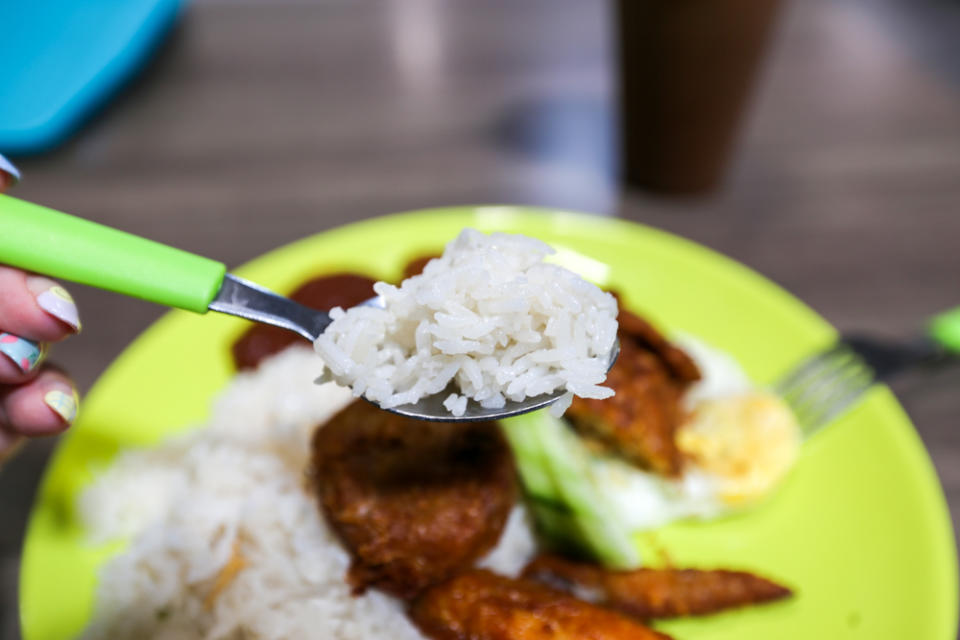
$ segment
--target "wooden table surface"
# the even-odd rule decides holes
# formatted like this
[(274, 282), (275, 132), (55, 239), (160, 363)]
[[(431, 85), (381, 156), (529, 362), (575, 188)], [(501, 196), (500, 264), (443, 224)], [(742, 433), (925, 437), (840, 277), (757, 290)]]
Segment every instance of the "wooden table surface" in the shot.
[[(760, 271), (802, 298), (837, 326), (906, 336), (919, 330), (927, 316), (960, 300), (960, 4), (925, 0), (898, 4), (863, 0), (795, 0), (784, 12), (724, 190), (703, 199), (662, 199), (620, 189), (612, 177), (611, 54), (607, 4), (577, 0), (324, 0), (209, 0), (195, 3), (147, 73), (68, 145), (47, 156), (17, 159), (25, 178), (15, 194), (237, 265), (291, 240), (358, 219), (420, 207), (469, 203), (535, 204), (614, 215), (667, 229), (719, 250)], [(74, 286), (85, 326), (83, 334), (55, 348), (55, 359), (72, 371), (82, 390), (163, 310), (151, 305)], [(955, 521), (960, 512), (960, 369), (909, 377), (894, 385), (936, 463)], [(54, 442), (34, 442), (0, 474), (0, 640), (17, 636), (15, 585), (23, 527), (38, 478)]]

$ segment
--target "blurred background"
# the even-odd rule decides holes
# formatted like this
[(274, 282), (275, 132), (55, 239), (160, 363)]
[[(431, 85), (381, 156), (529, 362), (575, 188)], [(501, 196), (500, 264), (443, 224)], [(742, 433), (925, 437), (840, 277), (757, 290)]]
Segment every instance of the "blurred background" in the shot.
[[(26, 39), (24, 3), (0, 0), (0, 49), (10, 81), (0, 80), (0, 147), (25, 174), (14, 195), (225, 261), (231, 267), (293, 240), (356, 220), (422, 207), (488, 203), (532, 204), (616, 216), (673, 231), (731, 256), (778, 282), (838, 326), (893, 336), (917, 335), (930, 315), (960, 303), (960, 5), (951, 0), (512, 0), (203, 0), (191, 2), (75, 2), (79, 23), (51, 16), (34, 53), (11, 65), (11, 42)], [(12, 134), (2, 116), (23, 117), (21, 95), (44, 84), (43, 65), (70, 73), (45, 52), (69, 53), (69, 42), (88, 53), (109, 36), (95, 6), (107, 15), (152, 22), (151, 30), (135, 31), (136, 51), (105, 48), (104, 55), (127, 56), (128, 68), (112, 67), (113, 81), (67, 104), (72, 117), (39, 129), (35, 139)], [(121, 350), (165, 310), (145, 303), (73, 285), (85, 326), (83, 335), (57, 346), (54, 355), (85, 391)], [(956, 520), (960, 514), (960, 370), (899, 378), (894, 387), (931, 452)], [(22, 536), (32, 498), (54, 441), (36, 441), (0, 471), (0, 640), (17, 639), (16, 585)], [(49, 91), (69, 91), (55, 74)]]

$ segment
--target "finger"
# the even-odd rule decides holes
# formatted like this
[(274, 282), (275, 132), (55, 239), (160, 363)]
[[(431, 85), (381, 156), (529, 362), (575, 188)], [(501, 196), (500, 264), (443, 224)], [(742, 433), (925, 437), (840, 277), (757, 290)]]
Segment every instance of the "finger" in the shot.
[(53, 281), (45, 277), (28, 274), (20, 270), (0, 265), (0, 328), (10, 333), (33, 340), (48, 342), (55, 342), (80, 330), (80, 323), (76, 305), (69, 293)]
[[(7, 358), (0, 358), (0, 382), (5, 383), (10, 382), (19, 383), (28, 378), (43, 359), (46, 350), (41, 347), (40, 343), (34, 343), (35, 349), (26, 349), (27, 367), (22, 366), (23, 361), (23, 354), (11, 354), (11, 348), (4, 348), (4, 338), (10, 334), (0, 333), (0, 350)], [(16, 453), (26, 441), (26, 437), (7, 431), (0, 423), (0, 467)], [(4, 192), (14, 184), (19, 176), (19, 172), (0, 154), (0, 193)], [(34, 357), (30, 357), (33, 351), (40, 352)]]
[(57, 434), (66, 429), (75, 419), (79, 404), (78, 396), (74, 386), (67, 376), (61, 372), (50, 368), (45, 368), (35, 379), (23, 385), (7, 388), (0, 393), (0, 415), (4, 431), (31, 437)]
[(13, 385), (22, 384), (35, 376), (48, 351), (47, 343), (29, 340), (8, 332), (0, 331), (0, 354), (5, 357), (0, 357), (0, 384)]

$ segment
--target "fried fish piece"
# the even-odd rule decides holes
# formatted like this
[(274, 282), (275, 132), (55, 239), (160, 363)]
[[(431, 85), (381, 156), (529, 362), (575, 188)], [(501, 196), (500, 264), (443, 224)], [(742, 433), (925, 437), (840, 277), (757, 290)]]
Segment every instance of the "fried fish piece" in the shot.
[(607, 570), (597, 565), (571, 561), (554, 555), (540, 555), (524, 569), (523, 576), (550, 586), (570, 592), (590, 601), (619, 610), (645, 620), (690, 615), (704, 615), (732, 608), (778, 600), (789, 596), (793, 593), (786, 587), (747, 572), (724, 570), (674, 569), (641, 569), (626, 571)]
[(621, 614), (580, 600), (562, 592), (529, 581), (506, 578), (485, 570), (470, 570), (428, 589), (412, 603), (410, 617), (424, 634), (435, 640), (670, 640), (667, 636)]
[(678, 476), (682, 466), (682, 456), (675, 442), (675, 433), (683, 417), (680, 401), (683, 393), (692, 382), (699, 379), (700, 373), (695, 364), (686, 353), (671, 344), (646, 321), (621, 307), (618, 318), (621, 353), (604, 383), (616, 391), (616, 395), (605, 400), (575, 398), (565, 416), (582, 435), (643, 468), (668, 476)]
[(411, 598), (424, 588), (472, 564), (496, 544), (518, 494), (512, 455), (497, 423), (444, 423), (413, 420), (384, 411), (358, 399), (317, 430), (313, 442), (313, 478), (324, 514), (354, 558), (347, 578), (357, 594), (374, 586), (402, 598)]
[[(312, 309), (327, 310), (337, 306), (348, 308), (356, 305), (374, 296), (373, 285), (375, 281), (365, 276), (346, 273), (317, 277), (306, 282), (288, 297)], [(291, 331), (263, 324), (255, 324), (242, 335), (232, 346), (233, 359), (238, 370), (255, 369), (262, 360), (295, 344), (301, 344), (306, 347), (311, 346), (304, 339)]]

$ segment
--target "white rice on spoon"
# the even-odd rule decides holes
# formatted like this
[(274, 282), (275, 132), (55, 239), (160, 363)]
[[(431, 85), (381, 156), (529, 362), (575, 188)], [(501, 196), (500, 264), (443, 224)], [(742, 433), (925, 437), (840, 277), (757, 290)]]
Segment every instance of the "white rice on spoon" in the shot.
[(500, 233), (489, 235), (467, 228), (447, 246), (443, 256), (428, 263), (421, 275), (407, 279), (398, 287), (380, 281), (373, 289), (384, 299), (385, 308), (361, 307), (331, 310), (332, 323), (314, 346), (329, 368), (326, 376), (385, 408), (408, 404), (443, 391), (452, 381), (459, 391), (448, 395), (443, 405), (456, 417), (465, 414), (468, 398), (487, 408), (501, 408), (514, 401), (562, 390), (567, 393), (551, 407), (555, 415), (563, 413), (574, 397), (605, 398), (614, 395), (611, 389), (600, 386), (606, 376), (609, 355), (617, 333), (616, 299), (567, 269), (543, 261), (553, 250), (543, 242), (523, 236)]

